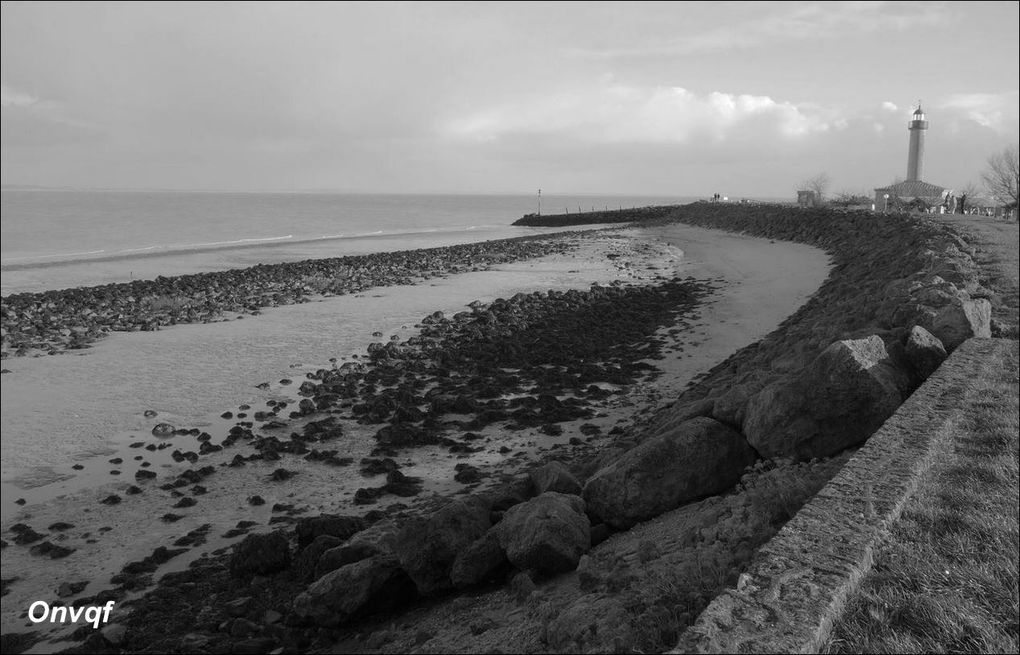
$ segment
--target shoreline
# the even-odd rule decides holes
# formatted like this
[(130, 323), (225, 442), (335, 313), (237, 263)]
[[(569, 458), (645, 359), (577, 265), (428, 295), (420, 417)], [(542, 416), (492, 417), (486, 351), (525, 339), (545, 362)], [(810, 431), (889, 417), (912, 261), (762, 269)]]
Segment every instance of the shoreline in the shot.
[(43, 352), (49, 354), (83, 348), (112, 331), (146, 331), (180, 323), (202, 323), (217, 320), (226, 313), (249, 314), (265, 307), (306, 302), (310, 296), (352, 294), (371, 288), (438, 276), (543, 255), (556, 250), (558, 233), (421, 249), (306, 260), (202, 273), (38, 292), (11, 294), (0, 299), (0, 311), (4, 319), (4, 330), (0, 344), (0, 358)]
[[(645, 399), (654, 403), (661, 394), (661, 390), (657, 393), (653, 390), (649, 392), (651, 394)], [(706, 361), (703, 360), (703, 362), (702, 366), (705, 367), (709, 366), (717, 360), (716, 357), (718, 356), (715, 354), (711, 354), (713, 355), (709, 355), (710, 360)], [(749, 240), (745, 238), (739, 237), (729, 237), (733, 242), (748, 241), (752, 241), (754, 240)], [(182, 566), (186, 559), (180, 559), (179, 562), (172, 564), (172, 568), (179, 568), (177, 567)], [(273, 517), (269, 516), (273, 513), (269, 512), (265, 512), (263, 509), (263, 512), (267, 515), (262, 517), (263, 522), (264, 521), (269, 519)], [(137, 556), (139, 557), (145, 554), (143, 551), (137, 548), (134, 550), (138, 551)], [(731, 349), (736, 347), (740, 344), (738, 343), (739, 344), (734, 344), (730, 347)], [(688, 347), (693, 346), (697, 346), (697, 344), (688, 344)], [(724, 350), (725, 351), (726, 350), (725, 346), (718, 346)], [(604, 429), (609, 429), (610, 425), (606, 425)], [(411, 473), (415, 473), (413, 469), (409, 469)], [(184, 328), (179, 328), (182, 329), (187, 330), (188, 328), (186, 327), (182, 327)], [(452, 490), (456, 490), (456, 484), (452, 489)], [(629, 238), (629, 239), (633, 239), (633, 235), (632, 234)], [(240, 510), (240, 508), (237, 509), (239, 510), (230, 510), (236, 512)], [(731, 336), (726, 337), (727, 339), (732, 338), (732, 334)], [(249, 511), (247, 510), (242, 510), (247, 513)], [(777, 317), (777, 321), (780, 318), (782, 317)], [(182, 530), (179, 531), (183, 531), (183, 523), (182, 525)], [(608, 236), (605, 238), (613, 238)], [(761, 244), (756, 247), (761, 247)], [(695, 352), (699, 352), (696, 349)], [(565, 442), (566, 440), (567, 439), (562, 440)], [(765, 248), (768, 249), (772, 249), (770, 248)], [(752, 248), (755, 246), (751, 246)], [(754, 339), (750, 339), (748, 340), (752, 340)], [(268, 471), (265, 472), (268, 473)], [(657, 274), (659, 273), (654, 273)], [(691, 375), (693, 374), (688, 374)]]

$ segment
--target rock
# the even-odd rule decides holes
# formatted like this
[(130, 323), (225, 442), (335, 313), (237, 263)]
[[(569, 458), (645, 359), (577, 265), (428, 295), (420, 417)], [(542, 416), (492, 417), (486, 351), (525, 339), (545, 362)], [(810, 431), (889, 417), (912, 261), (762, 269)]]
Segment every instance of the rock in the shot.
[(19, 523), (11, 527), (10, 530), (16, 534), (13, 540), (15, 544), (22, 545), (31, 544), (44, 538), (44, 535), (37, 532), (29, 526), (24, 524)]
[(830, 345), (795, 378), (778, 381), (767, 386), (749, 402), (743, 428), (749, 443), (764, 457), (797, 457), (803, 459), (829, 456), (864, 441), (893, 413), (902, 401), (900, 389), (907, 374), (896, 368), (878, 335), (862, 339), (838, 341)]
[(395, 521), (391, 520), (381, 521), (351, 537), (347, 542), (336, 546), (323, 553), (317, 563), (314, 574), (316, 579), (329, 572), (351, 563), (379, 555), (394, 556), (394, 546), (399, 529)]
[(529, 476), (533, 485), (536, 496), (549, 491), (573, 495), (580, 495), (583, 487), (573, 474), (560, 462), (552, 461), (529, 472)]
[(119, 624), (113, 624), (107, 626), (101, 630), (102, 637), (111, 645), (117, 647), (124, 643), (127, 631), (126, 626)]
[(499, 543), (511, 564), (522, 570), (531, 570), (552, 575), (575, 569), (579, 558), (590, 549), (590, 526), (585, 513), (585, 504), (581, 497), (553, 492), (548, 492), (510, 508), (496, 528)]
[(411, 518), (395, 536), (394, 551), (401, 565), (415, 583), (420, 593), (426, 596), (453, 587), (449, 575), (454, 561), (459, 553), (484, 534), (490, 527), (490, 507), (478, 497), (468, 497), (453, 501), (427, 518)]
[(325, 552), (342, 544), (343, 540), (337, 537), (329, 535), (319, 535), (306, 547), (300, 550), (295, 558), (294, 567), (295, 573), (300, 580), (307, 583), (317, 579), (316, 568), (320, 558)]
[(477, 467), (462, 463), (457, 465), (457, 470), (454, 476), (454, 480), (463, 484), (473, 484), (479, 482), (483, 476), (481, 472)]
[(157, 478), (157, 474), (155, 472), (144, 469), (139, 469), (135, 474), (135, 479), (139, 481)]
[(947, 357), (947, 352), (941, 341), (921, 326), (913, 326), (909, 333), (904, 348), (904, 354), (907, 362), (921, 381), (927, 379), (941, 364)]
[(258, 495), (253, 495), (247, 498), (248, 504), (252, 506), (260, 506), (265, 504), (265, 499)]
[(285, 481), (297, 474), (284, 468), (277, 468), (270, 476), (270, 480), (275, 481)]
[(57, 591), (57, 597), (64, 598), (77, 595), (87, 587), (88, 583), (87, 581), (81, 581), (72, 583), (66, 582), (61, 583)]
[(746, 416), (746, 408), (751, 396), (756, 389), (751, 389), (746, 385), (736, 385), (725, 392), (716, 399), (710, 416), (720, 422), (739, 430)]
[(453, 563), (450, 574), (450, 580), (456, 588), (466, 588), (487, 581), (503, 569), (508, 562), (506, 555), (500, 543), (495, 526), (484, 535), (458, 554)]
[(151, 432), (153, 436), (163, 438), (172, 436), (175, 434), (176, 430), (175, 426), (167, 423), (159, 423), (153, 427)]
[(297, 617), (310, 620), (322, 626), (337, 626), (359, 614), (387, 610), (414, 598), (416, 587), (394, 558), (379, 556), (352, 563), (328, 573), (313, 583), (294, 600), (293, 612)]
[(947, 352), (951, 352), (970, 337), (991, 338), (991, 306), (988, 300), (984, 299), (971, 300), (956, 297), (953, 301), (941, 308), (932, 320), (924, 326), (942, 342)]
[(585, 486), (584, 495), (589, 513), (613, 528), (624, 529), (701, 497), (722, 492), (738, 482), (745, 468), (757, 458), (741, 434), (729, 427), (707, 417), (698, 417), (681, 423), (671, 431), (649, 439), (628, 451), (595, 473)]
[(287, 538), (280, 531), (266, 534), (250, 534), (235, 547), (228, 564), (232, 577), (248, 577), (254, 574), (267, 575), (286, 569), (290, 566), (290, 551)]
[(248, 596), (244, 596), (231, 601), (226, 602), (222, 605), (224, 610), (230, 617), (242, 617), (247, 614), (252, 604), (252, 597)]
[(509, 587), (511, 592), (519, 602), (523, 602), (527, 600), (530, 595), (537, 589), (536, 585), (528, 571), (521, 571), (513, 576), (510, 581)]
[(716, 398), (705, 398), (675, 405), (664, 412), (652, 424), (651, 433), (655, 436), (671, 432), (680, 424), (693, 418), (712, 415)]
[(366, 527), (365, 520), (359, 517), (353, 516), (324, 514), (316, 517), (308, 517), (300, 519), (295, 526), (295, 533), (299, 550), (303, 549), (314, 541), (318, 536), (327, 535), (343, 540), (349, 539)]
[(59, 559), (67, 556), (73, 553), (77, 549), (72, 549), (56, 545), (48, 541), (44, 541), (32, 546), (29, 550), (30, 554), (34, 555), (50, 557), (52, 559)]

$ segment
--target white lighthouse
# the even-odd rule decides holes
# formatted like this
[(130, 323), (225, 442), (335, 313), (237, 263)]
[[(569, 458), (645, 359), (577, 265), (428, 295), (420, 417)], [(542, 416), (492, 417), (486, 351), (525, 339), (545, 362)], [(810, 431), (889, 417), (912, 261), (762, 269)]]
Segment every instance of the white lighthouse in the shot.
[(926, 210), (946, 203), (947, 195), (953, 193), (944, 187), (923, 181), (923, 161), (925, 150), (925, 131), (930, 127), (919, 101), (908, 124), (909, 138), (907, 171), (906, 180), (875, 189), (874, 209), (881, 211)]
[(928, 128), (928, 122), (919, 103), (908, 125), (909, 134), (908, 165), (906, 181), (921, 181), (923, 172), (924, 140), (924, 133)]

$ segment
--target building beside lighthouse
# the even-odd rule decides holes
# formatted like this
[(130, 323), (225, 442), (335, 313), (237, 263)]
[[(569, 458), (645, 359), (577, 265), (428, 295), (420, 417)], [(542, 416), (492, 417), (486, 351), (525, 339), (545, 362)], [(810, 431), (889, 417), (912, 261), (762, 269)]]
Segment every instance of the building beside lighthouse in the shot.
[(909, 135), (907, 161), (906, 180), (888, 186), (875, 189), (875, 209), (881, 211), (892, 209), (916, 209), (923, 210), (943, 204), (950, 193), (945, 187), (922, 181), (925, 149), (925, 133), (928, 129), (929, 123), (919, 103), (908, 125)]

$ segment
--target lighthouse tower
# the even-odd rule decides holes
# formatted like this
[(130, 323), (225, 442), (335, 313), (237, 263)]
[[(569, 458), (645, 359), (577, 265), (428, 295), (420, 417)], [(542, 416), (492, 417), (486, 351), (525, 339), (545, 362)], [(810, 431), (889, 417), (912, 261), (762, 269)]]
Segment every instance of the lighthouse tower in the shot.
[(908, 126), (909, 134), (908, 167), (906, 181), (920, 181), (923, 171), (924, 141), (924, 131), (928, 129), (928, 123), (919, 103)]

